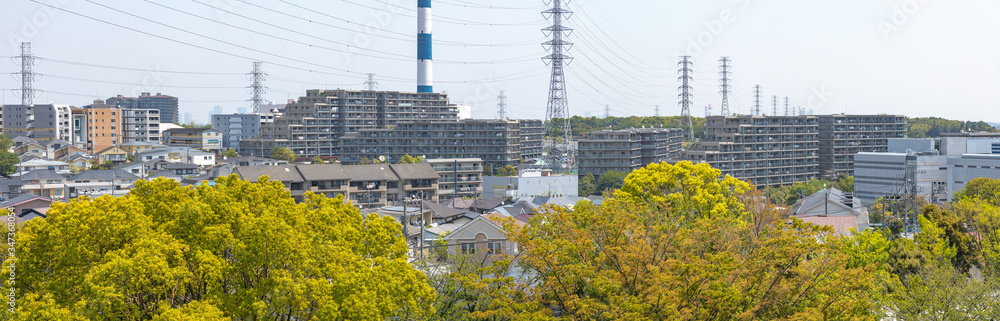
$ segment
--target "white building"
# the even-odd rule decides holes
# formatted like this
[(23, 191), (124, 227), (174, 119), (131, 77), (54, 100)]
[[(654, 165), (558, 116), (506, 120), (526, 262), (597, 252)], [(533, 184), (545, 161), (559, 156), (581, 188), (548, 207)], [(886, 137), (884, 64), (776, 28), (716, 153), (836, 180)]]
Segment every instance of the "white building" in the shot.
[(541, 196), (574, 197), (579, 195), (578, 176), (574, 175), (548, 176), (533, 176), (532, 173), (516, 177), (483, 177), (483, 198), (515, 198)]

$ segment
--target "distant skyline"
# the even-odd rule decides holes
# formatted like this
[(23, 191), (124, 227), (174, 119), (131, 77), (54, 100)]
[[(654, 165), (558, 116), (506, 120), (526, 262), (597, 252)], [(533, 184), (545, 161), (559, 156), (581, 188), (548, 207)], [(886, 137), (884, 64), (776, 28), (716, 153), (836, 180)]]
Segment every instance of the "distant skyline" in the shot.
[[(576, 13), (566, 23), (576, 30), (568, 39), (576, 44), (568, 53), (577, 59), (566, 69), (571, 115), (604, 115), (604, 105), (610, 105), (612, 116), (651, 116), (658, 104), (663, 115), (679, 115), (677, 62), (680, 55), (693, 55), (695, 84), (693, 116), (703, 116), (706, 104), (719, 111), (718, 58), (728, 55), (733, 65), (734, 92), (730, 97), (732, 111), (748, 112), (752, 104), (752, 85), (763, 85), (764, 109), (770, 110), (772, 96), (789, 97), (792, 103), (820, 113), (883, 113), (1000, 122), (1000, 42), (1000, 22), (991, 16), (1000, 10), (1000, 2), (984, 0), (950, 1), (907, 0), (781, 1), (733, 0), (703, 1), (613, 1), (575, 0), (567, 6)], [(37, 72), (43, 75), (34, 87), (43, 91), (34, 101), (81, 106), (119, 94), (160, 93), (180, 97), (180, 113), (205, 123), (216, 105), (228, 114), (248, 105), (251, 63), (259, 58), (268, 74), (266, 99), (280, 103), (301, 96), (309, 89), (363, 89), (367, 73), (375, 73), (379, 90), (416, 91), (416, 0), (263, 1), (259, 0), (127, 1), (91, 0), (16, 0), (5, 3), (0, 24), (6, 44), (0, 46), (0, 56), (7, 58), (20, 55), (20, 41), (31, 41)], [(475, 118), (493, 118), (500, 89), (507, 93), (509, 114), (516, 118), (544, 119), (550, 70), (542, 62), (544, 37), (540, 29), (550, 25), (539, 12), (545, 9), (542, 0), (437, 0), (433, 2), (435, 49), (435, 90), (449, 92), (453, 103), (472, 105)], [(10, 91), (20, 87), (20, 80), (1, 76), (2, 104), (19, 104), (20, 98)], [(9, 59), (0, 62), (1, 73), (17, 73), (21, 67)]]

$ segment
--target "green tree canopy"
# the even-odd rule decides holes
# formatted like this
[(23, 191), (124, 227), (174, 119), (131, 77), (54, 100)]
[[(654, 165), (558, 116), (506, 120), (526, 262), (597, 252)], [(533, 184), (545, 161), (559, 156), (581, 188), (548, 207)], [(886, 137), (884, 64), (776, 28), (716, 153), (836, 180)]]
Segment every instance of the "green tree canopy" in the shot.
[(214, 186), (184, 187), (172, 180), (139, 181), (130, 193), (123, 197), (80, 198), (67, 203), (54, 203), (46, 219), (29, 220), (17, 234), (18, 261), (6, 260), (3, 272), (7, 276), (9, 264), (17, 263), (18, 314), (3, 313), (5, 319), (20, 320), (54, 319), (131, 320), (145, 319), (184, 320), (258, 320), (411, 319), (432, 312), (435, 294), (426, 281), (426, 277), (407, 262), (407, 247), (397, 220), (373, 214), (364, 217), (341, 198), (332, 199), (307, 193), (303, 202), (297, 205), (281, 183), (262, 178), (258, 183), (250, 183), (235, 176), (219, 178)]
[(588, 196), (596, 194), (599, 190), (596, 180), (593, 174), (587, 172), (587, 174), (580, 176), (578, 183), (578, 192), (580, 196)]
[(422, 157), (414, 157), (407, 154), (402, 157), (401, 157), (397, 163), (398, 164), (417, 164), (422, 163), (423, 159)]
[(609, 190), (613, 190), (621, 188), (624, 184), (625, 179), (629, 173), (618, 171), (608, 171), (600, 176), (597, 182), (597, 191), (601, 192)]
[(494, 176), (501, 177), (508, 177), (517, 176), (518, 174), (517, 169), (512, 166), (508, 165), (495, 170), (494, 175)]
[(271, 158), (277, 160), (285, 160), (291, 163), (295, 163), (297, 158), (293, 151), (287, 148), (278, 146), (272, 149), (270, 155)]
[(232, 158), (239, 157), (239, 153), (232, 148), (230, 148), (221, 153), (221, 156), (227, 158)]

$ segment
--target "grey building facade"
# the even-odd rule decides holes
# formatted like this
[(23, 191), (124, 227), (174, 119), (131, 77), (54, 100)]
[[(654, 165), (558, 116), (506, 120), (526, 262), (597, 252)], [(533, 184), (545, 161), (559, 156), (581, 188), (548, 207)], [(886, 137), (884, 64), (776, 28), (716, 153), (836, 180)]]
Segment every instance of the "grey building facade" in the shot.
[(373, 159), (383, 156), (393, 163), (405, 155), (418, 156), (429, 159), (480, 158), (484, 164), (493, 168), (518, 165), (522, 157), (521, 144), (520, 122), (513, 120), (478, 120), (468, 119), (453, 121), (419, 121), (399, 122), (391, 129), (363, 129), (356, 133), (344, 135), (341, 139), (341, 162), (345, 164), (356, 164), (364, 158)]
[(240, 140), (247, 140), (259, 138), (261, 125), (261, 115), (253, 113), (249, 114), (218, 114), (212, 115), (212, 128), (222, 132), (222, 141), (223, 149), (227, 149), (231, 148), (238, 151), (240, 148), (239, 144)]
[(429, 164), (440, 177), (438, 182), (439, 190), (439, 197), (441, 201), (450, 200), (457, 198), (480, 198), (483, 192), (482, 186), (483, 182), (483, 163), (481, 159), (475, 158), (466, 158), (462, 159), (428, 159), (423, 161)]
[(19, 137), (27, 137), (39, 141), (44, 141), (57, 139), (73, 142), (72, 114), (69, 105), (37, 104), (27, 106), (21, 105), (4, 105), (2, 111), (2, 124), (3, 132), (12, 138)]
[(160, 129), (160, 111), (157, 109), (121, 109), (122, 117), (122, 129), (123, 143), (136, 142), (143, 142), (160, 143), (162, 136)]
[(817, 116), (819, 125), (819, 157), (820, 175), (827, 178), (834, 178), (843, 173), (849, 175), (853, 173), (854, 155), (863, 152), (888, 152), (888, 139), (904, 138), (906, 133), (906, 117), (901, 115), (841, 115), (823, 115)]
[(247, 155), (260, 156), (261, 151), (266, 152), (277, 146), (289, 148), (300, 157), (327, 156), (337, 156), (340, 152), (339, 139), (345, 134), (358, 132), (363, 129), (390, 128), (403, 121), (454, 121), (458, 119), (457, 108), (449, 105), (447, 94), (435, 93), (417, 93), (409, 92), (345, 90), (309, 90), (306, 95), (286, 105), (281, 114), (276, 114), (273, 121), (262, 126), (259, 139), (244, 140), (240, 142), (241, 151)]
[(777, 186), (809, 181), (819, 176), (819, 137), (818, 116), (713, 116), (706, 119), (706, 131), (704, 140), (695, 143), (683, 153), (682, 159), (698, 163), (707, 163), (727, 175), (750, 182), (758, 187)]
[(586, 134), (584, 138), (578, 141), (578, 148), (577, 163), (580, 175), (591, 174), (597, 177), (609, 171), (618, 171), (628, 173), (652, 163), (658, 163), (667, 161), (680, 155), (683, 136), (683, 130), (675, 128), (665, 129), (632, 129), (593, 132)]

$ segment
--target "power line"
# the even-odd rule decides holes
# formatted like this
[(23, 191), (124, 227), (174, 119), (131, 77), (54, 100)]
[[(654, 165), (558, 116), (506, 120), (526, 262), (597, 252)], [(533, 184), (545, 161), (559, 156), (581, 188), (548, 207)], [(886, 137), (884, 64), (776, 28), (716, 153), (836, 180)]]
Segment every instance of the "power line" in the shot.
[(48, 62), (89, 67), (124, 70), (133, 71), (149, 72), (164, 73), (181, 74), (204, 75), (243, 75), (240, 73), (205, 72), (184, 71), (166, 70), (161, 70), (157, 69), (155, 70), (125, 67), (104, 65), (69, 61), (49, 58), (37, 58), (47, 62)]
[[(530, 26), (543, 23), (545, 21), (534, 21), (515, 23), (489, 23), (439, 16), (434, 19), (442, 19), (440, 22), (444, 23), (455, 24), (466, 26)], [(405, 7), (379, 0), (371, 0), (388, 6), (397, 8), (416, 13), (416, 10), (411, 8)], [(381, 9), (357, 3), (347, 0), (343, 0), (344, 2), (375, 10), (381, 10)], [(399, 15), (416, 18), (416, 16), (401, 14)]]

